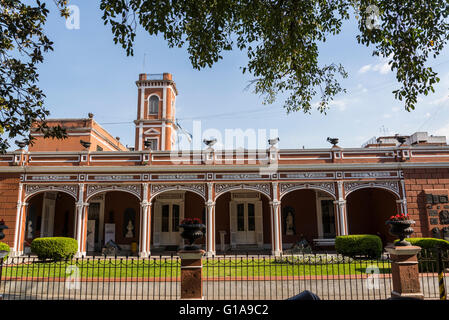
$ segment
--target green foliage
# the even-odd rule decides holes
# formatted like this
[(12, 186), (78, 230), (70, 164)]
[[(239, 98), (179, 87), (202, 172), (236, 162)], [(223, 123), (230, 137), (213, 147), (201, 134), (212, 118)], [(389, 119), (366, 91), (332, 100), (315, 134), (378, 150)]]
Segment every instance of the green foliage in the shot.
[(337, 236), (335, 242), (335, 246), (337, 253), (341, 254), (345, 256), (353, 257), (360, 256), (365, 256), (371, 258), (378, 258), (381, 256), (383, 248), (381, 238), (375, 235), (349, 235), (345, 236)]
[[(418, 246), (425, 250), (440, 248), (444, 249), (445, 250), (449, 250), (449, 241), (443, 239), (431, 238), (406, 238), (408, 239), (404, 239), (409, 242), (413, 245)], [(398, 241), (397, 239), (395, 242)]]
[[(314, 107), (325, 114), (335, 96), (346, 91), (340, 81), (348, 76), (343, 66), (337, 62), (320, 63), (319, 48), (330, 37), (340, 34), (344, 22), (351, 19), (354, 11), (358, 24), (357, 42), (374, 49), (371, 54), (389, 59), (389, 64), (401, 87), (393, 92), (397, 100), (404, 101), (405, 110), (414, 110), (419, 95), (427, 95), (434, 91), (434, 85), (439, 82), (438, 74), (427, 65), (429, 58), (436, 58), (444, 48), (449, 38), (449, 5), (447, 0), (318, 0), (300, 1), (294, 0), (272, 1), (234, 0), (101, 0), (100, 7), (104, 24), (111, 26), (114, 42), (120, 44), (131, 56), (138, 24), (151, 35), (162, 34), (170, 47), (186, 47), (193, 67), (199, 69), (210, 67), (222, 58), (223, 52), (237, 49), (246, 52), (249, 64), (242, 66), (242, 72), (251, 74), (253, 79), (250, 83), (255, 93), (262, 95), (265, 103), (273, 103), (279, 95), (287, 97), (283, 105), (288, 112), (301, 110), (309, 114)], [(44, 60), (43, 53), (53, 50), (53, 44), (43, 31), (49, 11), (45, 4), (37, 0), (34, 6), (23, 0), (0, 0), (0, 135), (0, 152), (5, 152), (9, 145), (7, 139), (23, 135), (27, 144), (34, 143), (29, 131), (36, 120), (36, 131), (47, 137), (64, 138), (67, 132), (59, 126), (49, 127), (44, 120), (49, 113), (44, 107), (44, 93), (35, 85), (38, 81), (37, 65)], [(68, 17), (67, 0), (53, 0), (62, 16)]]
[[(0, 251), (6, 251), (10, 252), (10, 248), (6, 243), (0, 242)], [(5, 256), (4, 259), (6, 259), (7, 258), (9, 254)]]
[[(412, 245), (421, 247), (422, 249), (418, 256), (419, 266), (419, 272), (438, 272), (438, 252), (446, 257), (445, 260), (447, 259), (447, 255), (449, 254), (449, 241), (443, 239), (431, 238), (408, 238), (404, 239), (412, 244)], [(437, 250), (441, 248), (443, 250)]]
[[(221, 1), (199, 0), (100, 0), (104, 23), (111, 26), (115, 44), (119, 42), (129, 55), (133, 55), (133, 45), (139, 23), (150, 35), (163, 34), (170, 47), (187, 47), (192, 66), (197, 69), (210, 67), (222, 58), (222, 53), (236, 48), (247, 53), (249, 63), (241, 69), (243, 73), (250, 72), (254, 77), (250, 84), (254, 86), (254, 92), (263, 95), (265, 104), (274, 102), (278, 94), (289, 93), (284, 105), (287, 110), (309, 112), (314, 107), (325, 113), (334, 97), (345, 90), (340, 84), (340, 79), (348, 77), (344, 67), (337, 63), (319, 63), (319, 47), (330, 37), (341, 33), (343, 21), (351, 19), (351, 14), (355, 11), (359, 32), (356, 36), (359, 43), (374, 48), (373, 55), (382, 56), (389, 59), (389, 63), (402, 87), (393, 91), (396, 98), (404, 102), (405, 110), (414, 110), (419, 95), (425, 95), (434, 90), (433, 85), (439, 81), (436, 73), (426, 64), (430, 56), (435, 58), (445, 46), (449, 37), (449, 6), (446, 0), (393, 1), (389, 0), (317, 0), (303, 1), (289, 0), (279, 1), (225, 0)], [(315, 96), (320, 100), (313, 104)]]
[[(44, 62), (43, 53), (53, 50), (52, 43), (45, 34), (44, 27), (48, 13), (46, 5), (38, 0), (34, 6), (26, 4), (16, 0), (0, 0), (0, 7), (0, 135), (0, 153), (4, 153), (10, 146), (7, 139), (19, 136), (24, 136), (26, 145), (32, 143), (33, 139), (30, 132), (33, 122), (37, 121), (35, 130), (44, 134), (44, 137), (52, 137), (61, 138), (65, 137), (65, 130), (60, 127), (49, 127), (44, 120), (49, 113), (43, 106), (45, 95), (36, 85), (38, 81), (37, 64)], [(61, 11), (61, 15), (67, 16), (66, 0), (54, 0)]]
[(76, 253), (78, 248), (78, 244), (76, 240), (72, 238), (60, 237), (50, 237), (48, 238), (37, 238), (32, 241), (31, 246), (31, 252), (37, 255), (39, 259), (44, 260), (48, 259), (55, 260), (71, 259)]

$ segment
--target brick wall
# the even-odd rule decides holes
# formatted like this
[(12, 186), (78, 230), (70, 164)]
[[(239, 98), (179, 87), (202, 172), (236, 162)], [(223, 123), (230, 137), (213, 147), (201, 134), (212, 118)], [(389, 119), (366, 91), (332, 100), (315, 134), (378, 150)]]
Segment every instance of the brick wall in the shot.
[(426, 209), (426, 192), (431, 192), (435, 189), (435, 193), (440, 193), (443, 191), (449, 192), (449, 169), (409, 169), (404, 171), (404, 176), (407, 199), (408, 213), (416, 222), (416, 223), (413, 227), (415, 231), (412, 237), (431, 237), (430, 231), (431, 227), (429, 224)]
[(9, 228), (4, 231), (5, 238), (1, 241), (7, 243), (11, 248), (14, 244), (14, 238), (16, 218), (18, 197), (18, 192), (19, 184), (20, 180), (19, 175), (9, 174), (2, 174), (0, 177), (0, 220), (3, 219), (5, 223)]

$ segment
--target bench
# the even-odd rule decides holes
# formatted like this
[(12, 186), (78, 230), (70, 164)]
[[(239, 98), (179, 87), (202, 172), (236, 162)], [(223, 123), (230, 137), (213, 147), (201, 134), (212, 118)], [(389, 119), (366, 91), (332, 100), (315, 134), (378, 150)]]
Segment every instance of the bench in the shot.
[(333, 238), (329, 238), (325, 239), (313, 239), (313, 243), (315, 247), (331, 247), (335, 246), (335, 239)]

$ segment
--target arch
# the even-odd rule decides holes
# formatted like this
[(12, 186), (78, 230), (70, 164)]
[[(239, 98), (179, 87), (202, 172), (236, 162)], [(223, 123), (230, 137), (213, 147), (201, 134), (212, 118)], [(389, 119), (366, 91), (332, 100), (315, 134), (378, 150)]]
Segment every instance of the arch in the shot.
[(26, 185), (25, 188), (25, 195), (24, 202), (26, 202), (31, 198), (36, 195), (40, 193), (47, 192), (56, 191), (64, 193), (69, 195), (74, 198), (75, 201), (79, 200), (78, 199), (77, 193), (78, 189), (78, 185)]
[(139, 201), (142, 201), (141, 194), (141, 189), (140, 185), (88, 185), (87, 190), (86, 202), (87, 202), (93, 197), (98, 194), (105, 192), (115, 191), (119, 191), (131, 194), (138, 198)]
[(345, 182), (344, 184), (345, 194), (345, 198), (347, 198), (349, 194), (357, 190), (369, 188), (378, 189), (382, 189), (387, 191), (392, 194), (397, 198), (396, 200), (402, 199), (401, 198), (399, 191), (399, 183), (394, 181), (387, 181), (385, 182)]
[(51, 236), (56, 237), (75, 237), (74, 229), (76, 222), (76, 198), (71, 194), (54, 188), (49, 190), (41, 190), (27, 196), (26, 205), (24, 209), (24, 219), (22, 223), (23, 232), (20, 240), (23, 244), (24, 249), (29, 246), (30, 242), (37, 237)]
[(163, 193), (173, 191), (187, 191), (195, 193), (199, 195), (205, 202), (206, 200), (205, 190), (205, 186), (201, 184), (202, 185), (151, 185), (151, 194), (150, 201), (151, 201), (157, 196)]
[(391, 242), (395, 239), (389, 233), (389, 227), (384, 223), (391, 216), (396, 214), (398, 209), (397, 199), (397, 194), (387, 188), (377, 187), (368, 187), (364, 186), (352, 190), (346, 197), (346, 210), (348, 230), (348, 234), (369, 234), (378, 235), (382, 240), (384, 246), (389, 242)]
[(286, 195), (297, 190), (318, 190), (323, 192), (327, 194), (333, 198), (335, 201), (336, 199), (335, 188), (333, 181), (328, 183), (321, 183), (317, 184), (309, 183), (295, 183), (281, 184), (280, 187), (280, 201)]
[(231, 191), (242, 190), (247, 190), (256, 191), (260, 193), (266, 197), (270, 202), (271, 200), (270, 188), (269, 184), (263, 185), (259, 184), (255, 185), (247, 184), (225, 185), (221, 184), (223, 185), (218, 185), (218, 189), (216, 184), (215, 186), (215, 202), (221, 196)]
[(154, 93), (150, 95), (149, 95), (147, 99), (148, 99), (148, 114), (153, 115), (158, 114), (159, 112), (159, 103), (161, 99), (160, 100), (160, 96)]

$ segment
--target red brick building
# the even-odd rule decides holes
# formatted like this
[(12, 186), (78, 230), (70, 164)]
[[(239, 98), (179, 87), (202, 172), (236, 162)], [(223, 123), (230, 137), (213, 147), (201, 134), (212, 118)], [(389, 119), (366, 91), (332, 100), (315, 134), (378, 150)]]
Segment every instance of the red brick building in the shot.
[(417, 133), (405, 138), (402, 144), (394, 137), (381, 137), (360, 148), (341, 148), (336, 145), (326, 149), (278, 149), (273, 145), (263, 150), (229, 150), (224, 152), (211, 148), (195, 151), (172, 150), (176, 129), (175, 120), (177, 88), (170, 74), (156, 75), (141, 74), (137, 82), (138, 100), (135, 150), (129, 150), (94, 121), (91, 114), (88, 119), (57, 119), (51, 122), (68, 127), (68, 140), (61, 141), (44, 140), (40, 136), (29, 150), (18, 150), (0, 156), (0, 216), (9, 227), (5, 240), (13, 249), (14, 256), (26, 253), (30, 243), (35, 237), (52, 236), (67, 236), (77, 238), (80, 256), (92, 251), (98, 252), (110, 238), (127, 250), (136, 247), (140, 255), (145, 256), (152, 252), (181, 244), (178, 224), (186, 217), (197, 217), (206, 222), (207, 230), (203, 245), (210, 256), (231, 248), (266, 249), (277, 255), (303, 237), (320, 245), (332, 245), (336, 235), (357, 234), (379, 234), (385, 242), (392, 241), (384, 221), (394, 213), (405, 212), (416, 221), (414, 236), (449, 237), (449, 148), (444, 137), (429, 136), (425, 133)]

